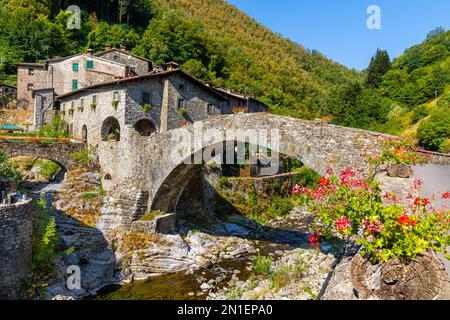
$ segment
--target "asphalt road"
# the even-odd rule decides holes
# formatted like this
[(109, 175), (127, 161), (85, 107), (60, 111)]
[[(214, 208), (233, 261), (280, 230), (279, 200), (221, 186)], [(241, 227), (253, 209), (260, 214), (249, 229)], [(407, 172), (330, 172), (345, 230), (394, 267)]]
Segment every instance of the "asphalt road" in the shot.
[[(450, 208), (450, 200), (441, 200), (441, 195), (445, 192), (450, 190), (450, 166), (436, 165), (426, 165), (424, 166), (420, 166), (414, 167), (414, 174), (417, 179), (421, 179), (424, 183), (422, 192), (425, 197), (430, 197), (433, 193), (437, 195), (436, 206), (437, 208), (444, 204), (447, 204), (447, 207)], [(441, 255), (440, 257), (444, 264), (450, 277), (450, 261), (446, 259)]]

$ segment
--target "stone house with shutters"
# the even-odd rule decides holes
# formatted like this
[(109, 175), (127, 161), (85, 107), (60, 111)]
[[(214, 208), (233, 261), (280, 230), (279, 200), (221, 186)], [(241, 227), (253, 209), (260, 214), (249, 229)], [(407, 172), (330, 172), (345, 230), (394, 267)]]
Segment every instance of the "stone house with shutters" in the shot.
[(211, 88), (172, 65), (167, 65), (165, 71), (159, 72), (154, 72), (141, 76), (104, 82), (77, 90), (57, 97), (57, 111), (69, 125), (69, 130), (75, 138), (84, 140), (93, 146), (100, 141), (126, 141), (133, 136), (139, 137), (152, 135), (152, 133), (168, 131), (206, 118), (224, 113), (224, 107), (227, 103), (227, 98)]
[(139, 75), (142, 75), (147, 73), (153, 71), (153, 65), (151, 61), (145, 58), (138, 56), (126, 51), (126, 48), (122, 46), (120, 49), (116, 48), (112, 48), (110, 45), (106, 45), (104, 51), (95, 54), (95, 56), (126, 65), (130, 67), (130, 69)]

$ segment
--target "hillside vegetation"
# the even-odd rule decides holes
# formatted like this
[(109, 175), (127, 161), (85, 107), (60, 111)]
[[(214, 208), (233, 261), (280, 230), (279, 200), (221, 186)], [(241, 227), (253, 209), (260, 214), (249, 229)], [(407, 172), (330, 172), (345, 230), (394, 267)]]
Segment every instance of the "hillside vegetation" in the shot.
[[(186, 71), (199, 79), (256, 96), (268, 104), (273, 113), (309, 119), (325, 116), (336, 124), (396, 134), (405, 133), (418, 138), (423, 145), (434, 150), (447, 151), (449, 137), (445, 123), (449, 108), (450, 72), (450, 31), (440, 28), (429, 33), (423, 42), (406, 50), (404, 54), (392, 61), (386, 51), (378, 50), (364, 72), (356, 72), (328, 59), (316, 50), (309, 50), (273, 32), (223, 0), (62, 0), (0, 0), (0, 80), (10, 83), (18, 61), (35, 62), (50, 58), (84, 52), (89, 48), (100, 52), (107, 43), (113, 46), (126, 45), (128, 49), (161, 65), (169, 61), (176, 61)], [(82, 10), (81, 29), (67, 29), (67, 23), (70, 14), (64, 11), (69, 5), (79, 5)]]

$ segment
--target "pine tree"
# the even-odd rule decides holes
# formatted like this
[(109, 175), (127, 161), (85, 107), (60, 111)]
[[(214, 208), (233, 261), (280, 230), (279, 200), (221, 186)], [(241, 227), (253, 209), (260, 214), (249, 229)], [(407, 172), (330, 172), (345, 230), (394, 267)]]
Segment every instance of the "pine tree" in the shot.
[(372, 57), (370, 64), (367, 71), (366, 85), (370, 87), (377, 88), (381, 85), (382, 81), (382, 77), (390, 70), (391, 66), (391, 61), (387, 51), (378, 49), (374, 57)]

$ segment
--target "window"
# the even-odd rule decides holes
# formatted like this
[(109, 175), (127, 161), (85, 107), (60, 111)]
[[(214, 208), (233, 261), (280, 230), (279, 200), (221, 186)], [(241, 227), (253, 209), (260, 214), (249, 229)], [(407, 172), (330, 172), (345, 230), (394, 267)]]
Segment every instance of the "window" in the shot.
[(182, 92), (184, 89), (184, 84), (179, 84), (179, 88)]
[(47, 98), (46, 97), (42, 97), (42, 108), (45, 108), (47, 105)]
[(120, 95), (119, 97), (119, 93), (120, 92), (116, 91), (114, 92), (113, 93), (113, 100), (115, 101), (119, 101)]
[(143, 92), (143, 104), (151, 104), (151, 94), (148, 92)]
[(74, 109), (74, 101), (72, 101), (71, 104), (71, 109)]
[(83, 97), (80, 101), (80, 106), (83, 107), (84, 107), (84, 99)]
[(74, 72), (78, 72), (79, 70), (79, 64), (77, 63), (73, 63), (73, 70)]
[(30, 68), (29, 70), (28, 68), (28, 74), (30, 75), (34, 75), (34, 69)]
[(207, 104), (207, 114), (209, 115), (213, 115), (214, 113), (214, 105), (212, 104)]
[(132, 71), (136, 73), (137, 68), (134, 66), (130, 68)]
[(94, 61), (92, 60), (87, 60), (87, 61), (86, 65), (87, 69), (94, 69)]
[(97, 103), (97, 97), (98, 96), (94, 95), (92, 97), (92, 103), (95, 104)]
[(63, 103), (62, 106), (62, 111), (65, 111), (65, 103)]
[(78, 88), (78, 80), (72, 80), (72, 90), (77, 90)]
[(32, 91), (34, 88), (33, 84), (28, 84), (28, 91)]
[(186, 107), (186, 103), (184, 99), (179, 99), (178, 102), (178, 109), (184, 108)]
[(114, 55), (113, 58), (114, 61), (119, 61), (119, 56), (118, 55)]

